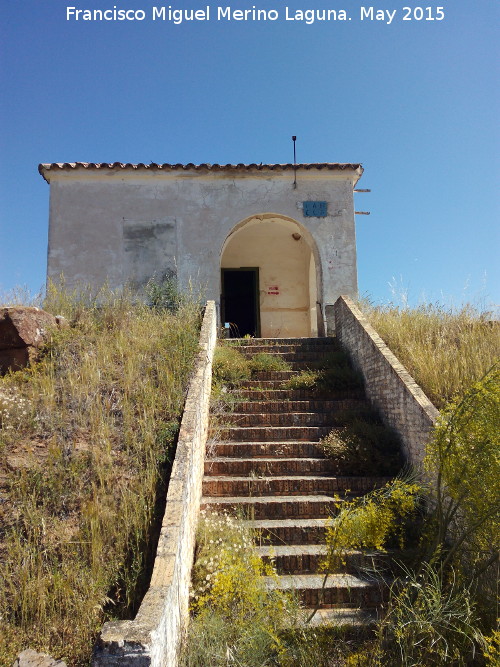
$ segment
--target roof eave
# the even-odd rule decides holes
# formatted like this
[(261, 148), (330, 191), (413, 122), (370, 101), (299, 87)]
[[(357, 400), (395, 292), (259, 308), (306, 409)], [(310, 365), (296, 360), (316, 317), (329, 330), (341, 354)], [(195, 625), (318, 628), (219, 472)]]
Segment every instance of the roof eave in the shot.
[(363, 166), (359, 163), (301, 163), (294, 165), (293, 163), (275, 164), (252, 163), (248, 164), (218, 164), (202, 163), (197, 165), (193, 163), (184, 164), (156, 163), (123, 163), (119, 162), (107, 163), (66, 162), (62, 163), (40, 163), (37, 169), (46, 182), (50, 183), (49, 172), (59, 170), (63, 171), (84, 169), (93, 171), (102, 169), (139, 170), (174, 171), (187, 170), (220, 172), (227, 171), (290, 171), (294, 170), (301, 171), (321, 170), (336, 171), (353, 171), (358, 173), (357, 182), (363, 173)]

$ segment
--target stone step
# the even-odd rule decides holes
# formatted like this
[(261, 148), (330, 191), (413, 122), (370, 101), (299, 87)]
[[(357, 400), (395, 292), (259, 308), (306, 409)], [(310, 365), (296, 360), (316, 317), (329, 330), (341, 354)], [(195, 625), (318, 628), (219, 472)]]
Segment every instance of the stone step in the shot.
[(245, 389), (239, 389), (235, 391), (236, 396), (245, 401), (264, 401), (279, 402), (290, 401), (313, 400), (322, 400), (321, 396), (325, 396), (325, 400), (347, 400), (351, 399), (366, 400), (361, 389), (345, 389), (336, 391), (320, 392), (309, 389), (284, 389), (269, 387), (260, 387), (258, 383), (254, 385), (250, 383), (250, 386)]
[(268, 354), (281, 359), (286, 362), (300, 363), (304, 369), (308, 363), (318, 364), (323, 359), (329, 360), (331, 355), (335, 354), (341, 360), (338, 345), (332, 345), (330, 346), (324, 346), (320, 349), (314, 348), (303, 349), (296, 346), (246, 346), (241, 349), (241, 353), (248, 359), (252, 359), (257, 354)]
[[(244, 427), (252, 427), (281, 426), (285, 427), (294, 426), (333, 426), (335, 423), (335, 417), (333, 413), (327, 412), (302, 412), (284, 411), (280, 413), (269, 412), (255, 413), (244, 413), (238, 412), (224, 413), (217, 415), (217, 420), (219, 424), (227, 424), (231, 426)], [(285, 411), (289, 406), (283, 406)]]
[[(321, 565), (325, 558), (327, 551), (326, 544), (310, 544), (302, 545), (263, 545), (256, 548), (263, 561), (272, 563), (279, 574), (317, 574)], [(381, 552), (369, 551), (351, 550), (343, 554), (343, 561), (341, 567), (341, 571), (353, 574), (357, 574), (365, 572), (382, 572), (387, 570), (389, 555)]]
[(248, 476), (205, 476), (203, 482), (203, 496), (269, 496), (282, 495), (289, 496), (350, 494), (361, 495), (381, 486), (387, 482), (389, 478), (376, 477), (336, 476), (338, 477), (314, 475), (302, 476), (289, 476), (256, 477)]
[(310, 574), (271, 576), (264, 578), (266, 586), (269, 590), (295, 591), (304, 605), (308, 607), (313, 607), (319, 604), (321, 608), (348, 607), (361, 608), (374, 608), (381, 604), (387, 597), (388, 588), (386, 584), (381, 581), (370, 580), (351, 574), (330, 574), (324, 587), (324, 575)]
[(268, 413), (279, 414), (292, 412), (303, 413), (315, 412), (320, 413), (328, 412), (333, 413), (340, 411), (362, 409), (369, 405), (368, 401), (357, 399), (342, 399), (332, 400), (311, 399), (307, 400), (260, 400), (236, 402), (231, 406), (234, 413), (256, 414), (261, 413)]
[[(324, 609), (318, 609), (312, 618), (304, 628), (312, 628), (332, 626), (335, 628), (347, 626), (357, 630), (354, 639), (359, 639), (359, 632), (364, 628), (369, 628), (377, 622), (378, 616), (376, 609), (338, 608), (328, 608)], [(304, 608), (304, 613), (305, 619), (309, 618), (310, 613), (314, 609)]]
[[(262, 377), (253, 374), (252, 379), (242, 381), (239, 385), (239, 389), (235, 391), (235, 395), (245, 397), (245, 391), (254, 391), (265, 392), (273, 390), (287, 392), (282, 396), (285, 400), (293, 398), (319, 398), (332, 399), (339, 398), (343, 399), (348, 398), (363, 398), (362, 390), (355, 387), (351, 387), (334, 390), (326, 389), (289, 389), (283, 385), (291, 376), (299, 374), (295, 371), (272, 372), (275, 377), (278, 373), (282, 376), (287, 373), (289, 377), (280, 379), (274, 377), (269, 373), (267, 379), (262, 372)], [(290, 393), (288, 392), (306, 392), (301, 394)], [(277, 396), (274, 400), (278, 400)]]
[(297, 375), (298, 370), (282, 370), (278, 371), (253, 371), (251, 375), (251, 381), (257, 382), (266, 381), (279, 381), (283, 382), (291, 378), (292, 376)]
[(203, 496), (202, 501), (202, 508), (218, 512), (228, 512), (234, 515), (241, 515), (251, 520), (274, 519), (319, 519), (323, 521), (336, 514), (343, 501), (326, 495), (302, 496), (265, 496), (261, 497), (251, 496), (239, 496), (217, 497)]
[[(272, 354), (272, 357), (277, 358), (283, 362), (283, 367), (267, 370), (263, 369), (257, 370), (252, 370), (252, 377), (258, 373), (276, 372), (318, 371), (324, 370), (328, 368), (329, 356), (318, 357), (318, 354), (309, 354), (305, 355), (293, 353), (287, 354)], [(253, 359), (253, 355), (247, 354), (242, 355), (250, 361)], [(342, 362), (337, 360), (336, 364), (348, 365), (348, 361)], [(333, 353), (327, 353), (330, 355)], [(306, 358), (301, 358), (303, 356)]]
[(239, 338), (227, 339), (223, 341), (223, 345), (229, 345), (237, 347), (255, 347), (259, 348), (263, 346), (267, 347), (286, 346), (291, 346), (303, 348), (306, 347), (320, 348), (331, 345), (339, 345), (338, 340), (334, 337), (306, 337), (302, 338)]
[(330, 433), (332, 427), (318, 426), (287, 426), (241, 427), (232, 426), (228, 427), (220, 427), (215, 430), (211, 428), (210, 437), (214, 436), (219, 440), (228, 440), (254, 442), (291, 440), (318, 441)]
[(260, 457), (246, 458), (224, 457), (206, 458), (204, 467), (205, 475), (216, 476), (268, 476), (299, 475), (303, 476), (330, 473), (338, 468), (338, 462), (327, 458), (280, 458)]
[(290, 545), (325, 544), (325, 530), (326, 522), (324, 518), (295, 518), (293, 519), (259, 519), (251, 520), (250, 525), (257, 537), (257, 543), (264, 545)]
[(283, 380), (245, 380), (240, 383), (239, 387), (244, 390), (256, 390), (260, 391), (273, 390), (278, 390), (283, 389)]
[(297, 441), (263, 441), (261, 442), (226, 441), (222, 442), (216, 442), (211, 445), (210, 452), (210, 456), (219, 457), (224, 457), (247, 458), (256, 457), (313, 458), (324, 458), (323, 451), (317, 442)]
[(325, 558), (327, 551), (326, 544), (309, 544), (299, 545), (263, 545), (256, 548), (259, 555), (265, 563), (271, 563), (279, 575), (286, 574), (316, 574), (320, 565)]

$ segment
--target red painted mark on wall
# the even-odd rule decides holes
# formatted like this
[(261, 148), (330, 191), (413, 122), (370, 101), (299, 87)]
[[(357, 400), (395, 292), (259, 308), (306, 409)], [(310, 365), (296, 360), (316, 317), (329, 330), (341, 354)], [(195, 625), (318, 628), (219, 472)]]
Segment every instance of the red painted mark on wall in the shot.
[(273, 286), (269, 286), (268, 289), (267, 294), (270, 295), (279, 295), (279, 286), (275, 285)]

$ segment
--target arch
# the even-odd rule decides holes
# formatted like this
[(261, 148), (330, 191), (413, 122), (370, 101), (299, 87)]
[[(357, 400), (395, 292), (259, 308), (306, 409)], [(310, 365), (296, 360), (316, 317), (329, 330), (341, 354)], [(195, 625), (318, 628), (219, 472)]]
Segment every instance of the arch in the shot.
[[(222, 244), (220, 255), (222, 301), (221, 306), (223, 320), (236, 324), (231, 335), (243, 335), (247, 333), (264, 337), (303, 337), (323, 335), (323, 319), (319, 304), (322, 295), (321, 264), (318, 248), (309, 230), (293, 218), (275, 213), (260, 213), (246, 218), (235, 225)], [(251, 315), (255, 307), (255, 318)], [(252, 301), (252, 290), (255, 296)]]

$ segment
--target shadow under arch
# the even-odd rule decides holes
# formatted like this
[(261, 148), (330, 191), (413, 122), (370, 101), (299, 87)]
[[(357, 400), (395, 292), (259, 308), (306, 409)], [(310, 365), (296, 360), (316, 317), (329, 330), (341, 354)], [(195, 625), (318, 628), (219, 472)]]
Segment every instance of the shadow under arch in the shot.
[[(225, 239), (221, 247), (219, 258), (221, 270), (221, 314), (224, 322), (229, 322), (232, 329), (231, 335), (235, 337), (247, 333), (264, 337), (303, 337), (324, 335), (324, 325), (322, 309), (323, 286), (321, 261), (317, 244), (310, 231), (295, 219), (279, 213), (268, 212), (255, 214), (236, 223)], [(253, 307), (249, 294), (253, 288), (256, 292), (256, 311), (254, 324), (247, 320)], [(242, 327), (235, 322), (239, 317)], [(247, 280), (254, 281), (245, 287)]]

